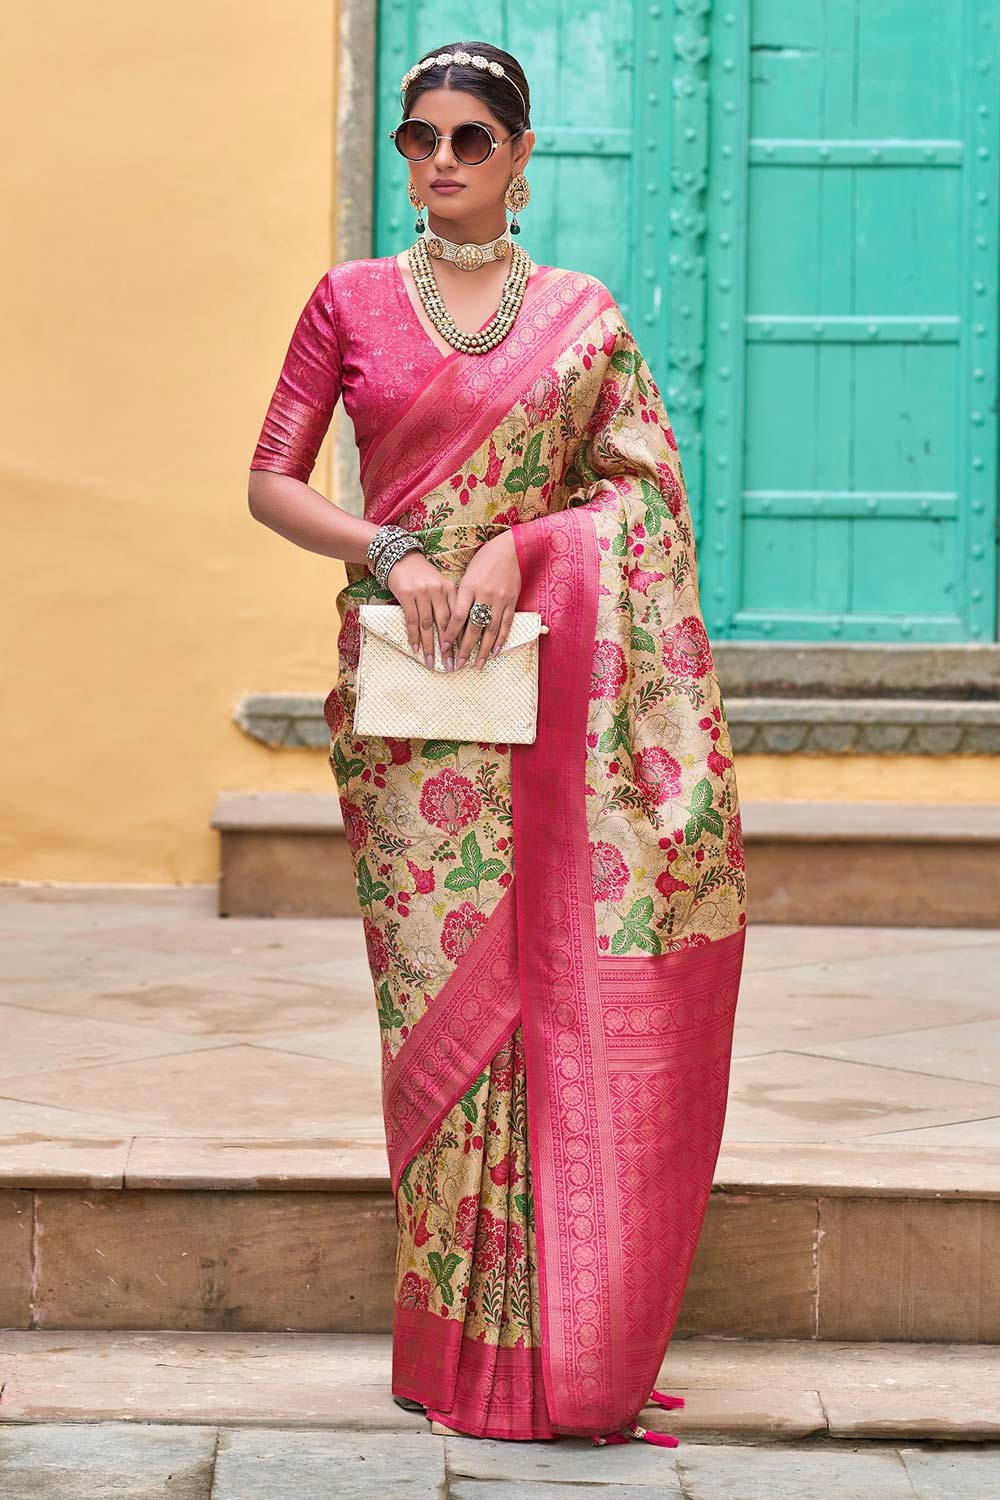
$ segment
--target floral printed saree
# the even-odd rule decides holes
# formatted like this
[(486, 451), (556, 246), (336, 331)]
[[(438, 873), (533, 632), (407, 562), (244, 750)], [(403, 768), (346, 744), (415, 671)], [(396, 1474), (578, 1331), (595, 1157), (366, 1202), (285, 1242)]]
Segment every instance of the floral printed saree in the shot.
[(339, 676), (325, 703), (331, 767), (339, 790), (377, 1002), (383, 1064), (383, 1110), (398, 1229), (392, 1391), (425, 1404), (430, 1417), (467, 1434), (520, 1439), (618, 1432), (646, 1405), (674, 1328), (707, 1203), (723, 1130), (746, 921), (746, 877), (732, 746), (698, 596), (696, 552), (680, 455), (658, 388), (614, 299), (596, 277), (551, 267), (532, 277), (513, 331), (487, 355), (448, 354), (363, 456), (365, 517), (420, 532), (428, 557), (457, 581), (479, 544), (511, 527), (523, 580), (518, 609), (538, 609), (550, 632), (540, 638), (537, 740), (527, 745), (353, 736), (359, 604), (395, 601), (361, 563), (349, 563), (339, 607)]

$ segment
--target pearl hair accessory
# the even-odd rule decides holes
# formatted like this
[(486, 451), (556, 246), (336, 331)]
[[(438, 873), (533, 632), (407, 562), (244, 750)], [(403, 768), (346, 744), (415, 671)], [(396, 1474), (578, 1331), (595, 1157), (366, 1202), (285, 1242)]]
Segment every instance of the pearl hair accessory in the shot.
[(480, 54), (471, 54), (465, 51), (457, 51), (452, 53), (442, 53), (423, 59), (408, 70), (401, 79), (400, 90), (401, 103), (407, 85), (422, 72), (434, 66), (444, 66), (451, 63), (463, 65), (470, 64), (475, 67), (486, 70), (495, 76), (505, 78), (517, 91), (520, 97), (525, 118), (528, 112), (523, 93), (515, 82), (506, 72), (503, 65)]

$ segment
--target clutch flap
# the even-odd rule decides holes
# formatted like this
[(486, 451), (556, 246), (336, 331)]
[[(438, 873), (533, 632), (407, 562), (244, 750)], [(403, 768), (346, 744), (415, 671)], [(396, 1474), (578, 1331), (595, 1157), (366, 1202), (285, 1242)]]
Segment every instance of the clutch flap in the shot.
[[(396, 647), (412, 659), (413, 655), (408, 639), (405, 619), (401, 605), (362, 603), (359, 607), (359, 623), (361, 627)], [(498, 655), (528, 643), (549, 629), (543, 624), (539, 610), (515, 610), (507, 637)]]

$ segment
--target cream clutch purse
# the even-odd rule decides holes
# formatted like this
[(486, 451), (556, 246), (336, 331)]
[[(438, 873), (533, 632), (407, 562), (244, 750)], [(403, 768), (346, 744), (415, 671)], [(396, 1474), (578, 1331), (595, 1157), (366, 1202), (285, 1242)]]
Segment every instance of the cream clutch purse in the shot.
[(536, 738), (539, 635), (548, 631), (538, 611), (515, 611), (503, 649), (480, 670), (471, 658), (459, 672), (445, 669), (435, 629), (433, 670), (411, 651), (401, 605), (368, 603), (359, 606), (360, 644), (356, 675), (356, 705), (352, 728), (356, 734), (394, 737), (530, 743)]

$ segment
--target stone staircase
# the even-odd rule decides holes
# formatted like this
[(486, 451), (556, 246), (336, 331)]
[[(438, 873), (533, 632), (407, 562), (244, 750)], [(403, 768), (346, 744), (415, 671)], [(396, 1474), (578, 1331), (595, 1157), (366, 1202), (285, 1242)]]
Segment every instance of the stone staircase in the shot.
[[(7, 960), (6, 1044), (0, 1090), (0, 1422), (109, 1419), (401, 1426), (410, 1420), (386, 1399), (395, 1224), (378, 1108), (377, 1045), (359, 921), (217, 921), (213, 886), (197, 891), (6, 891), (0, 901), (0, 932)], [(1000, 995), (994, 982), (1000, 937), (995, 931), (757, 926), (749, 935), (726, 1137), (663, 1383), (693, 1396), (670, 1430), (760, 1437), (997, 1436), (1000, 1230)]]

